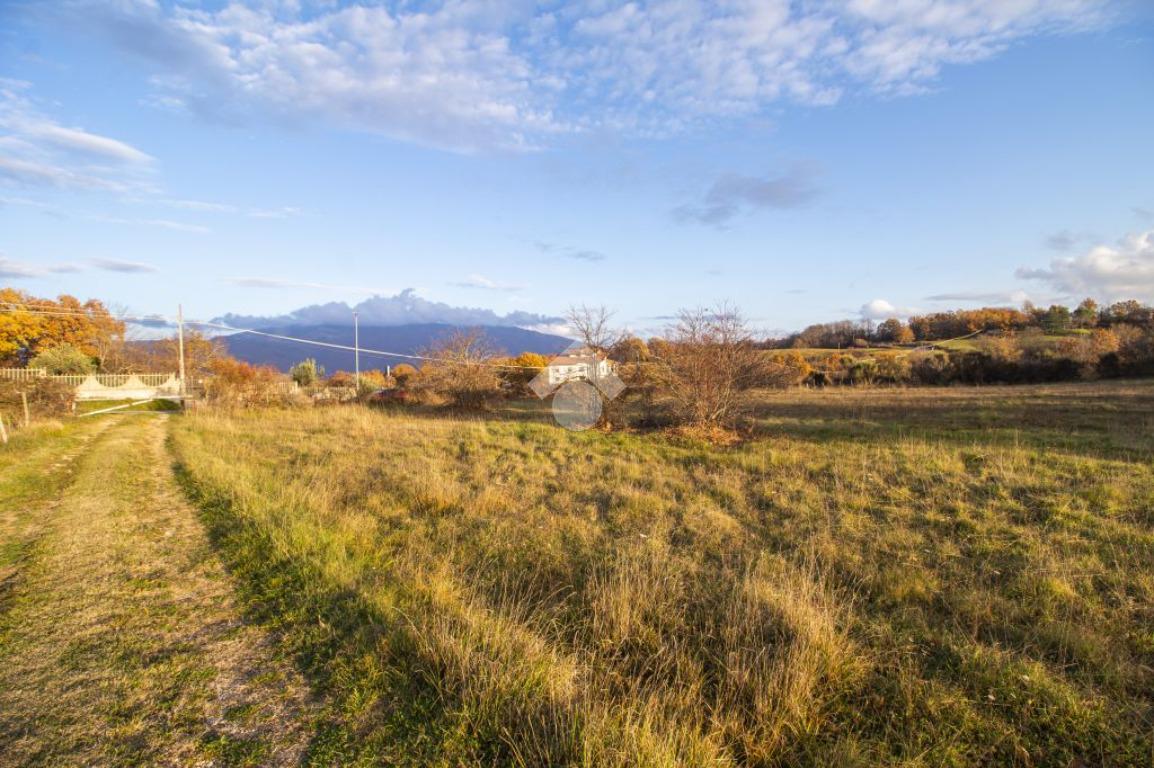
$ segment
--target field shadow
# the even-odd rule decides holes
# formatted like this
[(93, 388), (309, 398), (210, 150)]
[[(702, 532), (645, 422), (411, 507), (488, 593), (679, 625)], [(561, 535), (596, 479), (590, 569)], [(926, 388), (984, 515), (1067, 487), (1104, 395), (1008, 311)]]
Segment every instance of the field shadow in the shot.
[(859, 393), (833, 393), (825, 400), (820, 392), (806, 395), (802, 398), (772, 397), (760, 402), (753, 415), (754, 434), (765, 438), (781, 437), (820, 442), (840, 441), (871, 442), (914, 438), (966, 446), (978, 442), (992, 445), (1064, 451), (1124, 461), (1149, 461), (1154, 455), (1154, 395), (1106, 392), (1096, 395), (1084, 390), (1064, 392), (1056, 386), (1042, 391), (1018, 391), (1005, 387), (980, 389), (964, 392), (945, 390), (936, 397), (926, 393), (909, 394), (900, 390), (876, 390)]

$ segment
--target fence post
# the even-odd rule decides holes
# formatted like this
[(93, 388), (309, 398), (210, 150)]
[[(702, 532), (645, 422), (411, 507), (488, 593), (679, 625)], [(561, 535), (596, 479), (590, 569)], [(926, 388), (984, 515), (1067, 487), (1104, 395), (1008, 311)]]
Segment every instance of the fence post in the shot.
[(0, 413), (0, 440), (5, 446), (8, 442), (8, 435), (4, 425), (3, 419), (3, 415)]
[(25, 391), (20, 392), (22, 402), (24, 419), (23, 424), (24, 428), (28, 428), (30, 425), (30, 415), (27, 395)]

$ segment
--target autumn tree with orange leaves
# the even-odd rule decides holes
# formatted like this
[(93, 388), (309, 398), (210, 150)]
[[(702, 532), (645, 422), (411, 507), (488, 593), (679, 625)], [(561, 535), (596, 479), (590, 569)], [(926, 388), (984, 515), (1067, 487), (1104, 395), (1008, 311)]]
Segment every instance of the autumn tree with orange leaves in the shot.
[(113, 316), (101, 301), (93, 299), (82, 302), (73, 296), (61, 295), (55, 300), (39, 298), (13, 288), (2, 288), (0, 292), (0, 366), (24, 366), (39, 353), (56, 346), (67, 344), (98, 361), (123, 343), (125, 324)]

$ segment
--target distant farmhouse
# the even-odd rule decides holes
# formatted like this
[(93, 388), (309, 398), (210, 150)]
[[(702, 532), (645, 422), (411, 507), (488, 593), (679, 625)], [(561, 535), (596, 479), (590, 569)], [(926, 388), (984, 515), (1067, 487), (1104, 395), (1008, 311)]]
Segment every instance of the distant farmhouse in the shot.
[(546, 368), (548, 376), (548, 384), (554, 387), (569, 381), (605, 379), (613, 372), (613, 363), (605, 357), (587, 348), (577, 348), (569, 350), (562, 354), (551, 359)]

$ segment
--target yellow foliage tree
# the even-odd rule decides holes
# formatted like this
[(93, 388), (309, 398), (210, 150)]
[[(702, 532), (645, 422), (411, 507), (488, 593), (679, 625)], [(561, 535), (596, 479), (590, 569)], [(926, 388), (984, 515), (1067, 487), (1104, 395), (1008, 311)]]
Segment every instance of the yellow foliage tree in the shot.
[(73, 296), (61, 295), (55, 300), (39, 298), (13, 288), (2, 288), (0, 292), (0, 365), (23, 366), (40, 351), (64, 344), (69, 344), (86, 355), (99, 359), (104, 357), (112, 347), (123, 340), (125, 327), (123, 322), (115, 318), (101, 301), (93, 299), (83, 302)]

